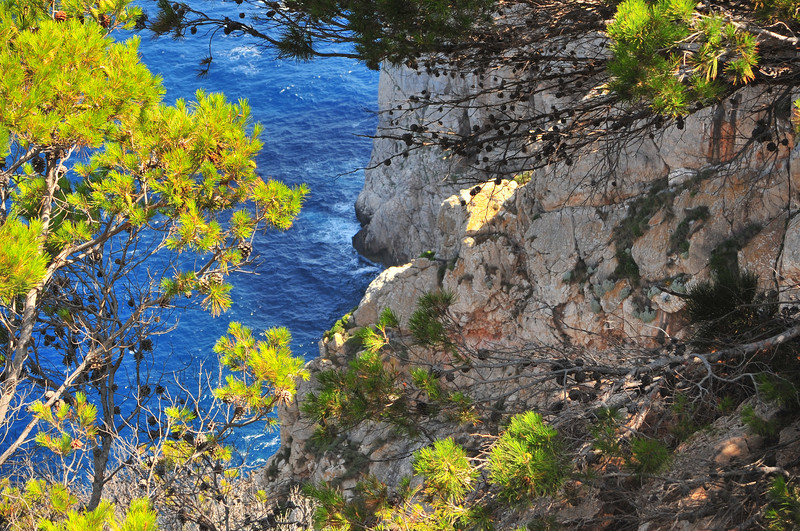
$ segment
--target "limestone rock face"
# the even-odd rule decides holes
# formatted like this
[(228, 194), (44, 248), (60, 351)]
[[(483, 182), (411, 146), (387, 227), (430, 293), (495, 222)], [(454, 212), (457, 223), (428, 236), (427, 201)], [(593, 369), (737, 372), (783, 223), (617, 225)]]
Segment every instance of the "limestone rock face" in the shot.
[[(356, 202), (357, 217), (364, 227), (354, 238), (354, 246), (366, 257), (389, 265), (402, 264), (428, 250), (439, 248), (443, 238), (436, 222), (441, 201), (458, 190), (458, 186), (442, 179), (459, 169), (434, 149), (421, 149), (409, 150), (405, 142), (391, 138), (376, 138), (369, 166), (365, 173), (365, 185)], [(432, 109), (415, 112), (408, 111), (408, 100), (410, 96), (422, 93), (447, 94), (456, 90), (455, 81), (447, 77), (420, 75), (405, 67), (385, 67), (380, 76), (378, 99), (380, 110), (377, 136), (390, 134), (398, 137), (410, 133), (411, 129), (440, 119), (445, 126), (458, 130), (469, 127), (469, 117), (462, 114), (438, 114)], [(471, 80), (459, 80), (462, 85), (461, 90), (467, 90)]]
[[(651, 137), (635, 138), (616, 148), (614, 166), (607, 164), (608, 153), (592, 151), (578, 155), (569, 167), (562, 163), (526, 174), (523, 181), (494, 180), (459, 190), (444, 177), (469, 181), (479, 176), (467, 167), (455, 168), (436, 151), (412, 150), (407, 158), (395, 157), (398, 143), (385, 139), (376, 141), (372, 169), (356, 206), (367, 224), (358, 238), (363, 251), (393, 263), (429, 249), (448, 264), (438, 286), (456, 294), (453, 310), (467, 334), (473, 334), (476, 341), (561, 342), (604, 348), (612, 337), (644, 338), (677, 333), (682, 325), (675, 315), (684, 305), (671, 293), (709, 275), (708, 257), (725, 243), (737, 246), (740, 265), (758, 273), (766, 284), (777, 270), (785, 299), (800, 281), (799, 226), (795, 217), (787, 224), (787, 209), (794, 200), (788, 192), (799, 182), (794, 162), (800, 154), (791, 141), (774, 152), (749, 139), (770, 96), (745, 87), (736, 98), (688, 116), (683, 123), (668, 125)], [(381, 97), (383, 110), (421, 91), (468, 91), (469, 79), (436, 78), (399, 68), (383, 72)], [(398, 137), (415, 120), (426, 123), (432, 110), (425, 107), (413, 115), (398, 110), (393, 119), (384, 114), (383, 133), (393, 129)], [(414, 279), (414, 268), (389, 284), (381, 279), (381, 290), (408, 292), (403, 284), (431, 286), (428, 272), (425, 281)], [(457, 129), (470, 123), (467, 115), (452, 124)], [(376, 314), (371, 306), (360, 315)], [(391, 158), (391, 166), (376, 165)]]
[(800, 296), (800, 218), (794, 217), (787, 223), (783, 249), (779, 262), (779, 270), (780, 276), (787, 290), (781, 292), (782, 299), (789, 301), (797, 301)]
[(438, 285), (439, 265), (436, 261), (420, 258), (402, 266), (391, 267), (382, 272), (370, 285), (353, 316), (356, 326), (369, 326), (377, 321), (382, 311), (386, 308), (391, 308), (403, 326), (407, 325), (409, 317), (414, 310), (417, 299), (427, 292), (436, 290)]
[[(470, 74), (454, 78), (389, 67), (381, 73), (379, 130), (364, 188), (355, 206), (364, 229), (353, 240), (359, 251), (390, 266), (371, 284), (353, 317), (357, 327), (373, 324), (386, 306), (392, 309), (405, 327), (421, 294), (442, 289), (455, 295), (449, 312), (472, 351), (557, 352), (567, 358), (579, 350), (610, 366), (621, 361), (609, 352), (656, 345), (656, 340), (681, 337), (685, 324), (680, 314), (687, 287), (709, 277), (709, 258), (715, 253), (732, 250), (740, 266), (759, 274), (765, 288), (777, 286), (783, 301), (800, 297), (800, 222), (797, 190), (800, 185), (800, 155), (787, 120), (777, 132), (788, 140), (771, 151), (751, 138), (770, 96), (750, 86), (740, 90), (735, 98), (695, 113), (652, 134), (613, 146), (613, 150), (593, 149), (577, 154), (570, 164), (560, 163), (510, 179), (487, 177), (432, 147), (409, 150), (403, 134), (441, 121), (443, 128), (466, 131), (481, 120), (477, 110), (443, 113), (434, 105), (409, 110), (406, 102), (411, 94), (469, 94), (477, 82)], [(352, 466), (360, 466), (388, 483), (411, 473), (409, 456), (420, 445), (409, 439), (392, 436), (385, 425), (365, 424), (347, 435), (337, 453), (314, 455), (307, 449), (312, 430), (295, 405), (281, 410), (282, 450), (273, 459), (284, 481), (336, 479), (346, 491), (354, 486)], [(500, 396), (504, 402), (528, 405), (539, 399), (512, 378), (521, 368), (499, 364), (480, 372), (466, 366), (451, 377), (453, 385), (474, 384), (475, 397), (487, 403)], [(739, 423), (737, 433), (714, 442), (716, 464), (738, 452), (750, 452), (757, 441), (746, 438)], [(316, 370), (343, 364), (353, 356), (341, 336), (322, 343), (322, 359), (313, 362)], [(597, 394), (590, 386), (553, 394), (541, 407), (577, 403)], [(338, 459), (342, 452), (371, 455), (369, 464)], [(552, 103), (544, 92), (531, 105), (543, 108)], [(298, 397), (313, 389), (313, 384), (303, 384)], [(612, 404), (623, 395), (602, 397)], [(433, 258), (416, 258), (430, 250)], [(437, 358), (423, 360), (433, 368)], [(520, 105), (519, 113), (532, 111)]]

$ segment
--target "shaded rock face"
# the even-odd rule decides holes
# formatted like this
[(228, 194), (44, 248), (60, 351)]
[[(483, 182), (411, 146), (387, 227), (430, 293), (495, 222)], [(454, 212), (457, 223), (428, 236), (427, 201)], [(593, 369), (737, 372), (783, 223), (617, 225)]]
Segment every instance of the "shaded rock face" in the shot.
[(403, 264), (424, 251), (440, 247), (441, 235), (436, 223), (441, 200), (459, 190), (459, 186), (447, 182), (446, 177), (462, 170), (458, 165), (443, 159), (437, 149), (408, 150), (408, 144), (401, 138), (410, 133), (412, 127), (438, 120), (457, 131), (469, 126), (469, 117), (459, 113), (449, 113), (442, 115), (433, 109), (424, 109), (418, 112), (408, 112), (408, 97), (421, 93), (450, 94), (456, 91), (469, 91), (470, 81), (459, 80), (460, 84), (446, 76), (438, 78), (418, 74), (410, 69), (386, 67), (381, 74), (379, 85), (379, 119), (377, 136), (390, 135), (398, 138), (379, 138), (375, 140), (369, 167), (365, 173), (365, 185), (356, 202), (356, 215), (364, 227), (352, 240), (358, 252), (369, 258), (390, 265)]

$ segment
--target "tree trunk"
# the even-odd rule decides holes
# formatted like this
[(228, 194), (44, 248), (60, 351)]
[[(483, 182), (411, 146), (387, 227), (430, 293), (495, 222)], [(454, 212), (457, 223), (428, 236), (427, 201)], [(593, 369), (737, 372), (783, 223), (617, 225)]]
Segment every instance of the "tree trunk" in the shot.
[(100, 433), (100, 437), (101, 441), (100, 445), (93, 450), (94, 471), (93, 474), (91, 496), (87, 506), (88, 511), (94, 510), (102, 500), (102, 495), (105, 484), (107, 480), (106, 475), (111, 447), (116, 436), (105, 427)]
[(29, 291), (26, 297), (21, 321), (16, 338), (10, 341), (11, 359), (6, 361), (6, 366), (2, 376), (2, 380), (0, 400), (0, 427), (6, 423), (11, 405), (16, 395), (23, 367), (28, 355), (28, 348), (38, 313), (37, 303), (40, 286), (37, 286)]

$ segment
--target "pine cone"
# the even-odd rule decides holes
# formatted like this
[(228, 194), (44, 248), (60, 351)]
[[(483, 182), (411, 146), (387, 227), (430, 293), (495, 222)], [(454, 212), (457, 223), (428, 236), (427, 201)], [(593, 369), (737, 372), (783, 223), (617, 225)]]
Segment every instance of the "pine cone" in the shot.
[(252, 252), (253, 247), (251, 243), (246, 241), (242, 241), (237, 247), (241, 254), (242, 261), (246, 261), (248, 259)]
[(199, 289), (204, 292), (207, 291), (210, 286), (209, 280), (208, 278), (204, 276), (204, 277), (200, 278), (198, 284)]
[(36, 173), (43, 174), (46, 169), (46, 164), (44, 160), (39, 157), (35, 157), (31, 160), (31, 164), (33, 169)]

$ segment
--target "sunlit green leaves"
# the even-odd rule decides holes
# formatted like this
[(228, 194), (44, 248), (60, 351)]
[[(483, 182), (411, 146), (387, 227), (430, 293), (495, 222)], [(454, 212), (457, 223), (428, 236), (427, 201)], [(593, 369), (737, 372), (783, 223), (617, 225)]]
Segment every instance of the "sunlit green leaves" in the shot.
[(253, 189), (251, 198), (265, 215), (268, 225), (284, 230), (290, 228), (294, 218), (299, 212), (305, 198), (309, 191), (305, 185), (290, 187), (281, 182), (273, 180), (269, 180), (265, 182), (259, 182)]
[(490, 481), (500, 486), (500, 496), (508, 501), (521, 502), (543, 495), (554, 494), (560, 486), (566, 475), (564, 457), (557, 431), (543, 422), (540, 415), (531, 411), (512, 417), (510, 425), (495, 444), (491, 451), (488, 464)]
[[(147, 456), (156, 481), (174, 471), (193, 473), (213, 461), (214, 471), (233, 456), (222, 440), (235, 427), (267, 417), (277, 404), (293, 399), (297, 377), (307, 377), (302, 360), (291, 356), (289, 331), (275, 328), (257, 342), (244, 327), (232, 327), (228, 342), (218, 344), (224, 381), (216, 391), (216, 409), (210, 413), (179, 398), (173, 402), (160, 384), (153, 395), (144, 380), (122, 392), (137, 399), (132, 403), (113, 399), (123, 382), (113, 378), (118, 368), (131, 369), (122, 359), (133, 354), (137, 367), (153, 344), (148, 335), (159, 329), (160, 311), (177, 303), (179, 298), (193, 298), (216, 316), (231, 306), (229, 276), (251, 254), (254, 233), (261, 229), (289, 229), (308, 191), (302, 186), (293, 188), (259, 177), (255, 161), (263, 128), (252, 122), (247, 102), (229, 103), (223, 95), (198, 92), (196, 102), (180, 101), (171, 106), (162, 104), (163, 86), (139, 61), (136, 37), (117, 43), (107, 37), (112, 29), (132, 23), (139, 9), (129, 9), (130, 0), (0, 0), (0, 149), (6, 218), (0, 224), (0, 308), (3, 318), (4, 385), (0, 416), (6, 416), (5, 406), (17, 404), (15, 384), (33, 393), (42, 385), (63, 391), (63, 398), (30, 405), (36, 442), (52, 452), (54, 479), (65, 484), (109, 477), (110, 466), (121, 462), (106, 444), (119, 438), (119, 428), (139, 430), (138, 421), (151, 442), (137, 445), (134, 458)], [(30, 483), (41, 492), (43, 513), (34, 511), (19, 529), (154, 530), (156, 521), (146, 502), (134, 502), (123, 521), (110, 504), (101, 502), (97, 509), (70, 512), (72, 503), (61, 503), (56, 512), (47, 497), (61, 500), (43, 484)], [(220, 471), (217, 493), (229, 494), (237, 471)], [(91, 390), (105, 409), (100, 430), (96, 408), (78, 390)], [(4, 494), (11, 492), (0, 479), (0, 521), (7, 523)], [(94, 482), (90, 508), (97, 504), (104, 481)], [(140, 412), (143, 407), (153, 408), (146, 418)], [(27, 508), (32, 506), (17, 488)]]
[(292, 357), (290, 348), (291, 336), (286, 328), (273, 328), (264, 333), (265, 340), (256, 340), (250, 329), (235, 322), (229, 325), (228, 334), (219, 339), (213, 350), (220, 356), (221, 365), (230, 373), (226, 378), (225, 385), (215, 390), (215, 396), (225, 401), (241, 407), (244, 412), (254, 411), (258, 414), (266, 414), (280, 402), (289, 402), (294, 395), (298, 378), (308, 379), (308, 373), (303, 367), (303, 359)]
[(42, 248), (42, 224), (38, 221), (33, 221), (28, 225), (13, 216), (0, 226), (0, 285), (0, 301), (8, 305), (13, 298), (26, 292), (40, 282), (46, 274), (48, 257)]
[(478, 470), (471, 465), (465, 451), (450, 438), (435, 441), (432, 447), (426, 447), (416, 453), (413, 465), (415, 473), (424, 477), (424, 491), (429, 497), (451, 503), (460, 503), (473, 488), (473, 484), (478, 474)]
[(35, 435), (36, 442), (56, 454), (65, 457), (93, 443), (97, 433), (96, 419), (97, 415), (97, 407), (88, 402), (85, 393), (76, 393), (73, 405), (64, 400), (59, 400), (53, 406), (48, 407), (41, 401), (34, 402), (31, 407), (34, 416), (43, 423), (42, 429)]
[(4, 159), (8, 156), (9, 152), (9, 147), (10, 135), (8, 129), (4, 127), (0, 126), (0, 158)]
[(720, 14), (703, 15), (695, 11), (695, 0), (660, 0), (654, 3), (643, 0), (627, 0), (619, 5), (614, 19), (607, 27), (607, 32), (613, 41), (612, 48), (614, 55), (607, 68), (613, 77), (611, 88), (627, 99), (646, 99), (656, 113), (672, 116), (683, 115), (694, 101), (706, 103), (718, 97), (726, 83), (734, 85), (746, 83), (754, 78), (753, 69), (758, 61), (755, 36), (740, 29)]
[(209, 282), (206, 287), (202, 288), (202, 292), (205, 296), (201, 302), (203, 308), (209, 311), (214, 316), (218, 316), (229, 308), (232, 303), (230, 292), (233, 286), (228, 283)]
[(247, 210), (237, 210), (232, 214), (230, 224), (231, 222), (231, 232), (234, 237), (240, 240), (244, 240), (250, 238), (255, 227), (255, 221), (252, 215)]
[[(166, 234), (165, 247), (177, 253), (194, 253), (216, 264), (214, 271), (224, 276), (243, 261), (237, 245), (260, 228), (288, 229), (298, 213), (308, 190), (303, 186), (289, 187), (275, 181), (264, 182), (257, 174), (254, 159), (262, 144), (258, 137), (263, 128), (252, 122), (247, 102), (229, 103), (222, 94), (197, 93), (195, 102), (178, 101), (173, 107), (160, 104), (164, 88), (138, 59), (136, 38), (118, 44), (109, 39), (100, 25), (71, 18), (71, 12), (108, 13), (121, 17), (128, 3), (123, 0), (102, 0), (99, 4), (74, 2), (67, 8), (68, 20), (58, 22), (44, 15), (36, 32), (19, 27), (12, 13), (0, 10), (0, 66), (0, 139), (4, 152), (10, 144), (43, 146), (23, 168), (24, 174), (11, 180), (12, 210), (22, 219), (34, 219), (45, 204), (52, 212), (43, 245), (54, 255), (97, 237), (101, 228), (112, 224), (156, 228), (150, 223), (158, 217), (158, 230)], [(230, 307), (229, 284), (189, 276), (166, 283), (165, 303), (179, 293), (188, 294), (197, 291), (203, 295), (202, 304), (216, 315)], [(8, 265), (7, 286), (0, 294), (6, 300), (41, 277), (41, 271), (21, 272)], [(69, 150), (92, 147), (91, 157), (70, 168), (57, 165)], [(53, 185), (57, 172), (75, 172)]]
[(70, 20), (63, 22), (42, 20), (36, 31), (19, 31), (7, 16), (0, 18), (0, 34), (8, 37), (0, 46), (0, 69), (5, 73), (0, 82), (0, 123), (16, 137), (30, 144), (46, 145), (53, 144), (98, 147), (117, 126), (117, 120), (126, 115), (136, 114), (158, 100), (163, 90), (157, 80), (138, 60), (136, 38), (123, 43), (113, 43), (99, 31), (95, 24)]
[(104, 531), (108, 528), (112, 531), (158, 531), (157, 518), (157, 513), (151, 509), (148, 499), (136, 499), (131, 502), (128, 512), (121, 521), (117, 518), (114, 504), (103, 500), (96, 509), (89, 511), (77, 511), (73, 510), (68, 512), (65, 519), (53, 521), (46, 519), (39, 521), (39, 528), (43, 531)]
[(169, 431), (174, 435), (180, 435), (189, 429), (189, 424), (197, 418), (195, 411), (185, 406), (168, 406), (164, 409), (164, 413), (167, 418), (167, 423)]
[(0, 483), (0, 517), (7, 526), (8, 531), (29, 531), (37, 528), (40, 519), (61, 519), (78, 503), (78, 499), (70, 492), (67, 486), (56, 483), (51, 484), (42, 479), (33, 479), (18, 487), (12, 486), (9, 478), (1, 478)]
[(352, 529), (351, 525), (351, 521), (359, 521), (360, 514), (357, 507), (354, 507), (346, 502), (340, 491), (326, 485), (317, 486), (309, 483), (303, 487), (304, 494), (308, 496), (317, 499), (320, 503), (320, 507), (314, 512), (314, 522), (315, 526), (333, 531), (348, 531)]

